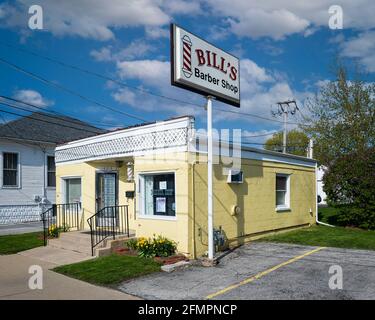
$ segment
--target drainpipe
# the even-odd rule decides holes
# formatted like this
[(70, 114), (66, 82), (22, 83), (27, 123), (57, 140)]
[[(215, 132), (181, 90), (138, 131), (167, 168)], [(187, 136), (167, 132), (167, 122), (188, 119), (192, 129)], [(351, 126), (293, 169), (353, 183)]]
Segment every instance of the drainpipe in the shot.
[(193, 250), (192, 255), (193, 253), (193, 259), (196, 259), (196, 249), (195, 244), (196, 246), (195, 237), (195, 167), (196, 161), (195, 159), (192, 163), (192, 216), (193, 214), (192, 221), (192, 244)]

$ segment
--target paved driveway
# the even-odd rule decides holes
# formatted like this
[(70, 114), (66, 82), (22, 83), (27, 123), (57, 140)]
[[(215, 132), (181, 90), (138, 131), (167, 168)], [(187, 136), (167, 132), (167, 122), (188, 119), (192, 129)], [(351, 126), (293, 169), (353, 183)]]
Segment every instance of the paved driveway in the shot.
[[(133, 280), (124, 283), (120, 286), (120, 290), (146, 299), (375, 299), (375, 251), (355, 250), (332, 248), (325, 248), (283, 244), (255, 242), (251, 244), (247, 244), (225, 256), (218, 265), (212, 268), (198, 267), (191, 267), (183, 271), (178, 271), (170, 274), (162, 273)], [(338, 265), (342, 268), (343, 278), (343, 288), (334, 290), (329, 288), (329, 280), (331, 276), (338, 274), (329, 274), (330, 266)]]

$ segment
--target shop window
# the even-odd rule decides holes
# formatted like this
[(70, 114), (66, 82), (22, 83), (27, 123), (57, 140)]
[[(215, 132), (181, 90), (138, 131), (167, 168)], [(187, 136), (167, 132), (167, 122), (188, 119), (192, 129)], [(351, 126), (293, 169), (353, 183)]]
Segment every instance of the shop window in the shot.
[(64, 179), (65, 183), (65, 203), (77, 203), (81, 202), (81, 178), (70, 178), (68, 179)]
[(157, 173), (155, 174), (141, 174), (139, 181), (140, 190), (139, 190), (141, 202), (141, 214), (147, 216), (176, 216), (175, 199), (175, 173)]

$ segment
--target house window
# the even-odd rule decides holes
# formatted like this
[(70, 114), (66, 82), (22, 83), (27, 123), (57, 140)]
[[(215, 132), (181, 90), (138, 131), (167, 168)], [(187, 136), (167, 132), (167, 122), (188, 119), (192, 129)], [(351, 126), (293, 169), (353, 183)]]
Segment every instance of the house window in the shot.
[(18, 187), (18, 180), (19, 176), (18, 167), (18, 153), (12, 153), (4, 152), (3, 155), (3, 186), (6, 187)]
[(47, 187), (56, 187), (56, 172), (55, 161), (55, 157), (53, 156), (47, 156)]
[(277, 174), (276, 177), (276, 208), (277, 210), (288, 209), (290, 208), (290, 180), (289, 182), (290, 177), (289, 175), (281, 174)]
[(157, 174), (144, 174), (140, 175), (140, 183), (139, 181), (140, 191), (139, 189), (140, 194), (142, 210), (142, 214), (146, 216), (167, 216), (171, 217), (176, 215), (175, 208), (175, 173), (159, 173)]
[(65, 203), (74, 203), (81, 202), (81, 178), (71, 178), (63, 180), (65, 181)]

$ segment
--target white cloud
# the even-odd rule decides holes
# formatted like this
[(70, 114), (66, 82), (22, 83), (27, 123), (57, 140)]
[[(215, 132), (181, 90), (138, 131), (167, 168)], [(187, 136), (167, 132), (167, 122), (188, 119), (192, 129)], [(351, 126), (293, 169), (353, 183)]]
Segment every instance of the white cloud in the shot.
[(145, 28), (146, 36), (149, 38), (153, 39), (164, 38), (168, 38), (170, 33), (171, 32), (167, 29), (160, 27), (154, 27), (146, 26)]
[[(289, 35), (297, 33), (301, 33), (308, 36), (314, 33), (318, 28), (323, 27), (328, 28), (328, 21), (330, 16), (328, 12), (329, 7), (333, 4), (331, 0), (300, 1), (290, 0), (270, 0), (266, 1), (250, 0), (231, 0), (229, 4), (227, 0), (207, 0), (210, 6), (215, 15), (223, 18), (223, 22), (230, 22), (230, 30), (235, 34), (240, 36), (253, 38), (268, 37), (279, 40)], [(375, 2), (371, 0), (362, 0), (360, 6), (357, 2), (350, 0), (336, 0), (334, 4), (342, 6), (344, 15), (344, 29), (353, 28), (357, 30), (368, 30), (375, 27), (375, 21), (373, 18), (373, 12), (375, 12)]]
[(136, 106), (137, 96), (134, 91), (127, 88), (121, 88), (112, 94), (112, 96), (115, 100), (116, 101), (123, 104), (128, 104), (132, 106)]
[(242, 130), (242, 141), (245, 142), (250, 142), (254, 143), (254, 145), (250, 144), (248, 145), (251, 146), (256, 147), (258, 143), (265, 143), (265, 141), (272, 137), (273, 134), (277, 131), (279, 130), (275, 129), (269, 130), (265, 129), (253, 131), (246, 130)]
[[(63, 36), (67, 35), (78, 36), (85, 38), (91, 38), (104, 41), (114, 38), (113, 28), (117, 28), (139, 26), (159, 26), (166, 25), (170, 20), (170, 16), (164, 12), (161, 1), (145, 0), (109, 0), (105, 1), (97, 0), (73, 0), (57, 1), (39, 0), (38, 5), (42, 6), (44, 14), (44, 29), (57, 36)], [(28, 15), (26, 14), (30, 5), (34, 4), (34, 0), (18, 0), (12, 5), (2, 6), (2, 11), (5, 11), (6, 22), (2, 25), (13, 27), (26, 28), (27, 24)]]
[(231, 26), (232, 32), (239, 36), (247, 36), (249, 35), (253, 38), (257, 38), (267, 36), (271, 36), (274, 40), (279, 40), (290, 34), (302, 32), (304, 30), (309, 26), (309, 22), (305, 19), (301, 18), (290, 12), (284, 9), (268, 12), (257, 9), (248, 9), (245, 14), (248, 19), (234, 20), (229, 20)]
[[(141, 84), (143, 89), (148, 88), (152, 92), (179, 100), (196, 104), (197, 107), (186, 104), (160, 98), (126, 88), (116, 89), (112, 95), (117, 102), (130, 105), (130, 106), (150, 112), (167, 112), (179, 115), (191, 114), (199, 118), (205, 119), (204, 98), (188, 91), (176, 88), (170, 85), (170, 67), (168, 61), (150, 60), (137, 60), (133, 61), (121, 61), (117, 62), (118, 73), (123, 80), (137, 80)], [(243, 59), (241, 62), (241, 107), (240, 112), (250, 113), (262, 116), (268, 118), (272, 118), (271, 111), (271, 106), (279, 101), (294, 98), (299, 99), (303, 99), (303, 93), (295, 92), (284, 78), (275, 73), (260, 66), (250, 59)], [(245, 116), (238, 114), (217, 112), (215, 115), (215, 122), (222, 121), (246, 121), (250, 124), (258, 125), (263, 125), (269, 128), (278, 128), (280, 123)], [(218, 101), (215, 101), (215, 106), (222, 109), (227, 109), (227, 106)]]
[(150, 44), (150, 43), (145, 41), (141, 39), (137, 39), (132, 41), (129, 45), (122, 49), (116, 52), (112, 46), (103, 47), (97, 50), (93, 50), (89, 53), (95, 60), (103, 62), (112, 61), (127, 60), (131, 60), (136, 58), (140, 58), (154, 51), (155, 51), (155, 47)]
[(196, 14), (201, 12), (200, 2), (177, 0), (166, 0), (164, 3), (164, 7), (169, 13), (174, 14)]
[(110, 61), (113, 59), (111, 49), (110, 47), (103, 47), (97, 50), (92, 50), (90, 53), (91, 56), (96, 60), (102, 62), (106, 61)]
[(34, 105), (38, 107), (45, 108), (49, 106), (54, 104), (54, 102), (45, 98), (38, 92), (34, 90), (28, 89), (24, 89), (26, 90), (20, 90), (16, 91), (13, 97), (23, 102), (25, 102)]
[(342, 46), (342, 55), (346, 57), (357, 58), (361, 64), (365, 66), (367, 70), (371, 72), (375, 72), (375, 31), (370, 31), (368, 32), (360, 33), (357, 37), (352, 38), (347, 41), (342, 43), (341, 48)]
[(168, 61), (150, 60), (137, 60), (133, 61), (121, 61), (117, 62), (118, 73), (121, 79), (136, 79), (142, 81), (142, 83), (158, 87), (162, 85), (167, 85), (168, 83), (170, 71), (170, 64)]

